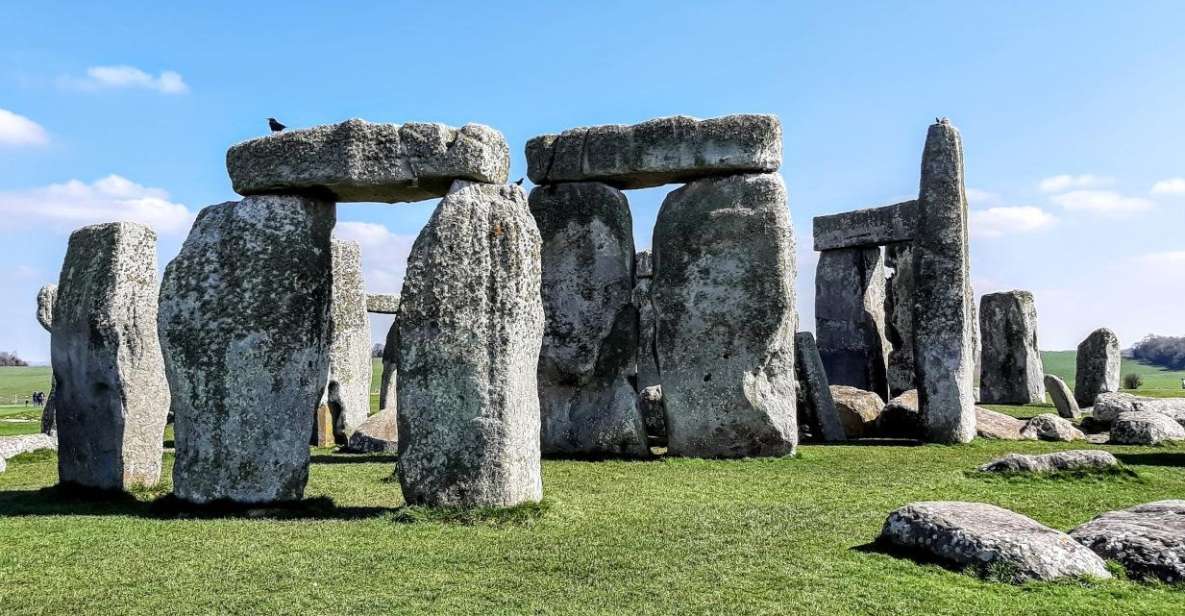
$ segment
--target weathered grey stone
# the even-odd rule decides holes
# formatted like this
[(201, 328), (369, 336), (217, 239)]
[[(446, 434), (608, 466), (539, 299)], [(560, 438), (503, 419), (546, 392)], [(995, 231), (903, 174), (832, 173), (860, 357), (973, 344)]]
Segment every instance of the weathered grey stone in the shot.
[(1086, 436), (1068, 420), (1051, 413), (1043, 413), (1030, 419), (1020, 433), (1026, 437), (1035, 437), (1042, 440), (1067, 442), (1077, 440), (1085, 440)]
[(398, 446), (397, 413), (392, 409), (388, 409), (371, 416), (350, 434), (346, 450), (357, 453), (397, 453)]
[(798, 406), (806, 411), (804, 414), (814, 428), (813, 432), (822, 440), (828, 442), (845, 441), (847, 437), (840, 417), (831, 394), (830, 384), (816, 345), (812, 332), (798, 332), (795, 337), (796, 371), (800, 390), (798, 394)]
[(1022, 432), (1027, 423), (1008, 415), (975, 406), (977, 435), (982, 438), (1001, 440), (1037, 440), (1036, 434)]
[(917, 390), (909, 390), (892, 399), (886, 404), (877, 417), (876, 426), (876, 433), (883, 437), (906, 438), (920, 438), (922, 432)]
[(371, 337), (366, 295), (362, 278), (360, 245), (354, 243), (334, 239), (331, 246), (332, 280), (329, 361), (329, 372), (324, 396), (334, 416), (334, 442), (345, 444), (351, 432), (365, 421), (369, 415), (371, 382), (372, 378)]
[(797, 322), (794, 298), (794, 245), (785, 188), (780, 174), (761, 174), (698, 180), (668, 194), (660, 209), (654, 235), (655, 270), (652, 299), (658, 316), (657, 345), (671, 455), (700, 457), (779, 456), (793, 454), (797, 441), (796, 401), (793, 345)]
[(887, 359), (887, 378), (890, 396), (898, 396), (907, 391), (917, 389), (913, 353), (913, 296), (914, 292), (912, 243), (903, 242), (885, 246), (885, 265), (894, 271), (886, 283), (885, 324), (885, 336), (889, 344)]
[(243, 195), (278, 193), (306, 193), (338, 202), (414, 202), (445, 195), (454, 179), (501, 183), (508, 181), (509, 149), (501, 133), (484, 125), (468, 124), (459, 129), (435, 123), (388, 124), (352, 119), (341, 123), (283, 132), (249, 140), (231, 147), (226, 155), (227, 168), (235, 191)]
[(366, 294), (366, 307), (368, 313), (385, 314), (397, 314), (400, 302), (400, 298), (399, 294)]
[(660, 385), (645, 387), (639, 393), (639, 406), (645, 426), (649, 442), (660, 447), (667, 447), (667, 437), (665, 413), (662, 396), (662, 389)]
[(639, 279), (645, 279), (652, 278), (654, 274), (653, 254), (651, 250), (643, 250), (637, 252), (635, 256), (635, 277)]
[(914, 351), (921, 413), (926, 440), (943, 443), (969, 442), (976, 435), (973, 382), (974, 355), (973, 332), (973, 297), (970, 286), (967, 221), (968, 211), (964, 185), (963, 152), (960, 134), (948, 121), (943, 120), (930, 127), (924, 149), (918, 205), (917, 232), (914, 244)]
[(814, 250), (824, 251), (848, 248), (875, 247), (888, 244), (912, 241), (917, 232), (917, 201), (911, 200), (887, 206), (850, 211), (838, 214), (819, 216), (813, 219)]
[(1119, 391), (1121, 360), (1119, 340), (1115, 333), (1106, 328), (1101, 328), (1091, 333), (1078, 347), (1077, 354), (1075, 397), (1080, 406), (1091, 406), (1098, 395), (1102, 393)]
[(1163, 500), (1103, 514), (1071, 531), (1069, 535), (1104, 559), (1117, 561), (1122, 564), (1132, 578), (1155, 579), (1168, 583), (1185, 583), (1185, 500)]
[(1111, 453), (1094, 450), (1074, 450), (1038, 455), (1029, 455), (1010, 453), (979, 467), (978, 471), (996, 473), (1049, 473), (1082, 470), (1100, 470), (1118, 467), (1119, 462)]
[(397, 404), (397, 394), (399, 347), (398, 318), (397, 315), (386, 336), (382, 358), (382, 368), (380, 386), (380, 410), (396, 410)]
[(844, 385), (831, 385), (829, 389), (838, 416), (846, 436), (851, 439), (877, 436), (876, 430), (877, 420), (885, 404), (883, 400), (875, 393)]
[[(52, 283), (43, 286), (39, 291), (37, 299), (38, 304), (37, 313), (38, 320), (45, 330), (52, 334), (52, 323), (54, 306), (56, 302), (57, 292), (57, 285)], [(51, 383), (42, 412), (41, 425), (41, 433), (46, 434), (56, 434), (56, 405), (55, 398), (56, 380), (51, 373)]]
[(540, 236), (529, 211), (526, 197), (518, 186), (457, 183), (437, 208), (413, 246), (404, 281), (399, 317), (399, 368), (398, 407), (399, 459), (397, 469), (405, 500), (412, 505), (449, 506), (509, 506), (541, 500), (540, 451), (540, 412), (536, 371), (545, 319), (540, 294)]
[(44, 449), (58, 450), (58, 442), (55, 437), (45, 434), (30, 434), (26, 435), (20, 435), (0, 437), (0, 461), (23, 454)]
[(661, 377), (658, 365), (656, 341), (657, 315), (653, 304), (652, 289), (653, 281), (649, 277), (636, 280), (633, 292), (633, 303), (638, 315), (637, 363), (636, 376), (636, 384), (639, 391), (649, 387), (661, 384)]
[(881, 532), (880, 540), (899, 547), (918, 551), (960, 567), (972, 567), (982, 575), (1006, 573), (1012, 582), (1017, 583), (1033, 580), (1050, 580), (1071, 577), (1111, 578), (1103, 560), (1064, 533), (1047, 527), (1023, 515), (986, 503), (958, 502), (914, 502), (890, 513)]
[(1185, 440), (1185, 428), (1170, 417), (1160, 413), (1149, 411), (1134, 411), (1120, 414), (1111, 425), (1109, 443), (1114, 444), (1145, 445), (1154, 445), (1166, 441), (1180, 441)]
[(61, 273), (52, 321), (51, 350), (56, 389), (54, 393), (59, 443), (59, 481), (102, 489), (123, 489), (141, 485), (155, 485), (160, 479), (164, 431), (169, 409), (169, 390), (156, 329), (157, 258), (155, 233), (146, 226), (133, 223), (112, 223), (84, 227), (71, 234)]
[(1066, 384), (1057, 376), (1048, 374), (1044, 376), (1044, 386), (1058, 412), (1058, 415), (1067, 419), (1078, 419), (1081, 415), (1080, 407), (1074, 397), (1072, 392)]
[(684, 116), (658, 118), (632, 126), (609, 125), (571, 129), (559, 134), (542, 135), (529, 140), (526, 145), (528, 176), (535, 184), (578, 181), (599, 181), (621, 189), (645, 188), (671, 183), (685, 183), (712, 176), (776, 171), (780, 167), (782, 156), (781, 125), (776, 116), (744, 114), (702, 120)]
[(981, 298), (979, 313), (980, 334), (982, 343), (979, 402), (986, 404), (1003, 404), (1018, 405), (1043, 403), (1045, 398), (1042, 363), (1037, 340), (1037, 314), (1032, 294), (1026, 291), (1014, 291), (986, 294)]
[(175, 423), (176, 459), (173, 474), (175, 495), (196, 504), (219, 500), (255, 503), (301, 499), (308, 477), (310, 419), (327, 381), (331, 298), (331, 233), (336, 216), (334, 203), (295, 196), (260, 196), (203, 208), (179, 253), (166, 269), (160, 295), (159, 328), (166, 359)]
[(1169, 417), (1185, 426), (1185, 398), (1155, 398), (1139, 397), (1131, 394), (1111, 392), (1099, 394), (1096, 398), (1092, 411), (1093, 418), (1105, 424), (1111, 423), (1122, 413), (1135, 411), (1160, 413)]
[(889, 345), (885, 335), (885, 275), (881, 250), (877, 247), (825, 251), (820, 254), (816, 276), (815, 312), (818, 349), (830, 383), (854, 387), (879, 394), (883, 401), (888, 399), (886, 357)]

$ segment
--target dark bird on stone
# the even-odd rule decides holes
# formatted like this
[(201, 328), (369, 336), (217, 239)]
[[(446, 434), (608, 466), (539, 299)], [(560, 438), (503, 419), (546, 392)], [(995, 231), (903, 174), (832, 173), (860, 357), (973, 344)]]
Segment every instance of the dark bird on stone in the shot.
[(274, 118), (268, 117), (268, 124), (270, 128), (273, 133), (278, 133), (283, 131), (286, 127), (285, 125), (279, 122)]
[(523, 183), (525, 178), (520, 177), (517, 181), (513, 182), (518, 186), (522, 186)]

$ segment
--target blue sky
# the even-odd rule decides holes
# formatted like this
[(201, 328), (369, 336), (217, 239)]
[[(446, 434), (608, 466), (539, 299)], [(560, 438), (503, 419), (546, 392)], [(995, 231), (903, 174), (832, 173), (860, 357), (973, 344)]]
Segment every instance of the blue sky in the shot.
[[(924, 130), (936, 115), (949, 116), (963, 133), (972, 210), (973, 276), (978, 292), (1022, 288), (1036, 293), (1042, 348), (1071, 348), (1093, 328), (1110, 325), (1127, 345), (1148, 333), (1185, 334), (1185, 35), (1185, 2), (1031, 2), (788, 3), (756, 2), (384, 3), (380, 6), (342, 1), (311, 9), (292, 3), (207, 2), (189, 9), (148, 2), (5, 2), (0, 50), (0, 284), (0, 347), (37, 362), (48, 359), (48, 337), (34, 321), (35, 291), (57, 277), (70, 229), (125, 217), (149, 222), (159, 231), (161, 266), (176, 252), (199, 208), (234, 198), (223, 164), (228, 145), (266, 132), (264, 117), (275, 116), (294, 128), (358, 117), (375, 121), (481, 122), (502, 130), (512, 148), (512, 179), (526, 174), (521, 147), (533, 135), (584, 125), (634, 122), (675, 113), (706, 117), (743, 112), (776, 113), (784, 123), (784, 174), (799, 243), (799, 308), (806, 328), (812, 323), (814, 254), (810, 250), (810, 220), (815, 215), (877, 205), (916, 195)], [(407, 251), (434, 205), (353, 204), (339, 206), (339, 235), (363, 242), (367, 281), (373, 291), (397, 291)], [(646, 248), (658, 206), (669, 188), (630, 192), (637, 243)]]

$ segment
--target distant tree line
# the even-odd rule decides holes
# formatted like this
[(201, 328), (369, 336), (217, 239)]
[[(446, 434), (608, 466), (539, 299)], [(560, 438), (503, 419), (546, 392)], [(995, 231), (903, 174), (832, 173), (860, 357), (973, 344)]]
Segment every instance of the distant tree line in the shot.
[(1132, 347), (1131, 354), (1133, 358), (1154, 365), (1173, 370), (1185, 370), (1185, 337), (1174, 337), (1149, 335)]
[(11, 366), (28, 366), (28, 363), (17, 356), (15, 352), (11, 353), (7, 352), (0, 352), (0, 366), (8, 367)]

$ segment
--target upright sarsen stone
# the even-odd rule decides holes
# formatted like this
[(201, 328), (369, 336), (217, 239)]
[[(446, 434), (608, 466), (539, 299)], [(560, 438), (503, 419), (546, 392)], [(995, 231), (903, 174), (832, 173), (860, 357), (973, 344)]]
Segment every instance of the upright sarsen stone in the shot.
[(654, 236), (655, 275), (652, 298), (658, 317), (657, 344), (671, 455), (704, 457), (782, 456), (793, 453), (797, 442), (796, 385), (794, 370), (794, 337), (797, 323), (794, 300), (794, 246), (785, 188), (780, 174), (757, 174), (698, 180), (668, 194), (660, 210)]
[(974, 348), (972, 327), (973, 299), (970, 286), (967, 219), (962, 142), (957, 129), (944, 119), (929, 128), (923, 156), (914, 247), (914, 352), (921, 412), (925, 439), (932, 442), (949, 443), (969, 442), (976, 436), (973, 388)]
[(826, 250), (820, 254), (816, 276), (815, 310), (817, 345), (830, 384), (849, 386), (876, 393), (884, 400), (888, 399), (886, 367), (887, 340), (885, 336), (885, 274), (880, 247), (874, 247)]
[(638, 313), (632, 302), (634, 289), (634, 248), (632, 222), (625, 194), (605, 184), (588, 182), (535, 187), (529, 198), (530, 209), (542, 237), (542, 297), (546, 322), (538, 369), (540, 403), (542, 414), (542, 453), (559, 454), (649, 456), (647, 439), (635, 389), (628, 379), (638, 360)]
[(60, 481), (101, 489), (117, 489), (156, 484), (160, 478), (164, 431), (169, 408), (169, 391), (156, 329), (157, 266), (155, 233), (146, 226), (133, 223), (111, 223), (85, 227), (72, 233), (61, 273), (52, 319), (51, 352), (56, 385), (55, 398), (58, 428)]
[(412, 505), (449, 506), (508, 506), (541, 500), (540, 451), (540, 411), (536, 372), (545, 316), (540, 297), (540, 237), (522, 190), (516, 186), (457, 183), (437, 208), (413, 246), (404, 282), (399, 315), (399, 364), (398, 409), (399, 459), (397, 469), (405, 500)]
[(913, 250), (911, 241), (885, 245), (885, 265), (893, 271), (886, 284), (885, 326), (886, 338), (890, 346), (887, 356), (887, 378), (890, 395), (894, 397), (917, 388), (913, 352), (913, 297), (914, 293)]
[(833, 442), (846, 440), (847, 436), (837, 411), (831, 392), (828, 378), (811, 332), (798, 332), (795, 337), (796, 367), (799, 388), (798, 395), (798, 405), (806, 411), (803, 415), (812, 423), (815, 434), (823, 441)]
[(1011, 291), (983, 295), (981, 299), (979, 317), (982, 346), (980, 369), (980, 403), (1020, 405), (1043, 402), (1045, 397), (1042, 362), (1037, 341), (1037, 314), (1032, 294), (1026, 291)]
[(398, 317), (397, 316), (389, 329), (385, 340), (382, 357), (382, 368), (380, 384), (380, 410), (395, 409), (397, 405), (397, 391), (399, 351)]
[(370, 406), (370, 390), (372, 374), (371, 353), (371, 338), (366, 295), (362, 278), (360, 246), (355, 242), (336, 240), (332, 241), (332, 281), (329, 360), (330, 364), (326, 398), (334, 418), (334, 441), (344, 445), (350, 433), (368, 418)]
[(159, 328), (165, 355), (175, 421), (176, 459), (173, 474), (175, 495), (197, 504), (220, 500), (253, 503), (301, 499), (307, 481), (311, 419), (325, 385), (328, 365), (331, 276), (331, 237), (336, 211), (334, 203), (295, 196), (260, 196), (203, 208), (177, 257), (167, 266), (160, 294)]
[(1092, 406), (1098, 394), (1119, 391), (1121, 362), (1120, 345), (1117, 335), (1111, 329), (1101, 328), (1093, 332), (1078, 346), (1074, 395), (1080, 406)]
[[(52, 283), (43, 286), (39, 291), (37, 298), (37, 317), (39, 322), (47, 332), (52, 333), (53, 312), (57, 294), (57, 285)], [(51, 375), (50, 390), (48, 394), (42, 411), (41, 430), (42, 434), (56, 434), (56, 409), (55, 399), (56, 379)]]

